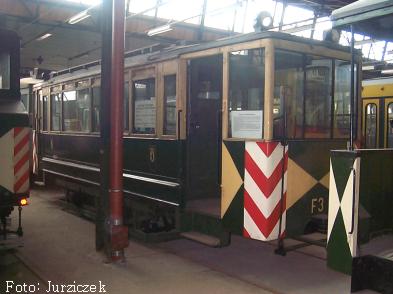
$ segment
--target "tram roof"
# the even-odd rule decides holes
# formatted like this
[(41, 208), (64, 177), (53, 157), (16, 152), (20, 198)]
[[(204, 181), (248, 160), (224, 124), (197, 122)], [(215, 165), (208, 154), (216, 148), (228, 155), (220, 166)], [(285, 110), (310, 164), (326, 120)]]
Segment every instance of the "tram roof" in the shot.
[(367, 35), (373, 38), (386, 40), (389, 41), (393, 41), (393, 37), (392, 33), (393, 27), (393, 0), (360, 0), (333, 11), (331, 15), (331, 19), (333, 23), (333, 27), (341, 29), (349, 30), (351, 24), (352, 26), (353, 24), (354, 32)]
[[(141, 66), (172, 59), (177, 58), (184, 54), (207, 50), (209, 49), (248, 42), (263, 39), (278, 39), (318, 46), (323, 46), (332, 49), (341, 51), (350, 52), (350, 48), (334, 43), (325, 41), (313, 40), (280, 32), (265, 31), (238, 35), (220, 39), (214, 41), (201, 44), (197, 44), (178, 46), (173, 46), (165, 48), (155, 52), (136, 55), (137, 50), (125, 53), (125, 67)], [(50, 80), (36, 86), (41, 86), (49, 83), (52, 84), (62, 81), (81, 78), (88, 75), (95, 75), (100, 73), (100, 60), (56, 72)]]
[(391, 77), (381, 77), (383, 78), (379, 78), (363, 80), (362, 83), (363, 86), (380, 85), (392, 84), (393, 82), (393, 78)]

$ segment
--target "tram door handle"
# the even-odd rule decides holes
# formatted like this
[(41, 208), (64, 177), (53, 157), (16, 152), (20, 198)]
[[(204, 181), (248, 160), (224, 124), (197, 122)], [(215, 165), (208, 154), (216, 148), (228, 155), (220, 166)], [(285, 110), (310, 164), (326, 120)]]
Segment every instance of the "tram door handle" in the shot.
[(347, 233), (349, 234), (353, 234), (354, 230), (355, 216), (355, 210), (356, 192), (356, 172), (355, 168), (352, 167), (351, 170), (353, 172), (352, 176), (353, 174), (352, 198), (352, 203), (351, 220), (351, 227), (349, 232)]

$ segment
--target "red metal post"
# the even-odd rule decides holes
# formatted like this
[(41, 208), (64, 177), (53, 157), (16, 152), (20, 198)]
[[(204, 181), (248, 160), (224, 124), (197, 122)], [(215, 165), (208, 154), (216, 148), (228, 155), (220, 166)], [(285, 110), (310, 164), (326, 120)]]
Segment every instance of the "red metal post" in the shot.
[(112, 52), (111, 75), (111, 81), (110, 122), (110, 162), (109, 171), (110, 179), (109, 183), (110, 223), (111, 257), (112, 261), (124, 260), (124, 250), (128, 245), (128, 228), (123, 225), (123, 205), (124, 201), (123, 194), (123, 114), (124, 76), (124, 22), (125, 4), (124, 0), (113, 0), (112, 31)]

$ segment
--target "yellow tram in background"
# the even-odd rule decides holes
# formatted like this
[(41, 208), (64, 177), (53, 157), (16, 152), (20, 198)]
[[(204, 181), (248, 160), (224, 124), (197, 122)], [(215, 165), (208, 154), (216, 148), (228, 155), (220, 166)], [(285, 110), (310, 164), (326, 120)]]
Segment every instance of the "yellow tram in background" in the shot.
[(364, 148), (393, 148), (393, 79), (392, 77), (364, 80), (363, 79), (362, 86), (362, 131), (364, 138)]

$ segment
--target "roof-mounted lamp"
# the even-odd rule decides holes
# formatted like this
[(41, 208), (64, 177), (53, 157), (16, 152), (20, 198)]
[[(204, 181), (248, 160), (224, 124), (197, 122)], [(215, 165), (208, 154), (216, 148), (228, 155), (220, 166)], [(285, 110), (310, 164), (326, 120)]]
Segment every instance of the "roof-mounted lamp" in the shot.
[(273, 26), (273, 19), (271, 15), (268, 11), (261, 11), (257, 16), (254, 21), (254, 28), (255, 32), (259, 32), (266, 31), (272, 28)]

